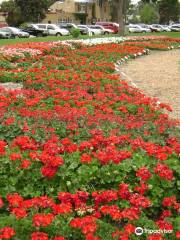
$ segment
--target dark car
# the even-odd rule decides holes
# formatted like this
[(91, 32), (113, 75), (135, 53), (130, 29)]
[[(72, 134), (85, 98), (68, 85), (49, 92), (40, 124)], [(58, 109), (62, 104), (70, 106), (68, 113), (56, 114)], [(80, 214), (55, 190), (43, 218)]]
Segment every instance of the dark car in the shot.
[(70, 31), (68, 32), (72, 32), (72, 28), (73, 29), (76, 28), (74, 29), (79, 29), (81, 34), (83, 35), (87, 34), (87, 33), (86, 29), (79, 27), (75, 24), (73, 23), (61, 23), (57, 25), (61, 28), (64, 28), (68, 30)]
[(29, 33), (29, 34), (37, 37), (41, 37), (48, 36), (48, 31), (41, 29), (35, 28), (34, 26), (31, 26), (21, 29), (23, 31)]

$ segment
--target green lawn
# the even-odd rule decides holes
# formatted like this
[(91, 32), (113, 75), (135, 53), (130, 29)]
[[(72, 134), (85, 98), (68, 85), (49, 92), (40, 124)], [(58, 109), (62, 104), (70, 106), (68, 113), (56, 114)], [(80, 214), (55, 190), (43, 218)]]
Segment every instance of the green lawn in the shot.
[[(68, 40), (73, 39), (72, 36), (63, 36), (59, 37), (53, 36), (49, 36), (47, 37), (39, 37), (24, 39), (7, 39), (0, 39), (0, 45), (14, 44), (24, 42), (44, 42), (53, 41), (64, 40)], [(168, 36), (174, 38), (180, 38), (180, 32), (165, 32), (161, 33), (149, 33), (143, 34), (145, 33), (128, 34), (128, 36), (150, 36), (148, 35), (161, 36), (163, 35)], [(82, 36), (82, 35), (77, 39), (99, 38), (106, 37), (108, 36), (94, 36), (90, 37), (85, 35)], [(114, 35), (109, 35), (109, 37), (115, 36), (119, 36), (116, 34), (117, 35), (112, 34)]]
[(154, 32), (152, 33), (144, 33), (146, 34), (142, 33), (141, 33), (136, 34), (138, 33), (130, 34), (128, 35), (132, 36), (151, 36), (149, 35), (158, 36), (166, 36), (174, 38), (180, 38), (180, 32), (160, 32), (156, 33)]
[[(62, 36), (58, 37), (54, 36), (48, 36), (46, 37), (40, 37), (26, 38), (22, 38), (18, 39), (20, 38), (12, 39), (0, 39), (0, 45), (14, 44), (18, 43), (27, 42), (47, 42), (52, 41), (67, 40), (71, 40), (74, 38), (71, 36)], [(91, 36), (83, 35), (82, 35), (77, 39), (82, 39), (99, 38), (106, 37), (108, 36), (107, 35)], [(119, 36), (116, 34), (111, 34), (109, 35), (108, 35), (109, 37)]]

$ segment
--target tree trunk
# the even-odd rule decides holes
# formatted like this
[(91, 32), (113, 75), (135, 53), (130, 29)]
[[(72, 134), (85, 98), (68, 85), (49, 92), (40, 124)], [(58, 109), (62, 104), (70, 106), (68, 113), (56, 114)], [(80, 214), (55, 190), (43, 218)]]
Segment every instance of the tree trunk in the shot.
[(124, 28), (125, 22), (125, 12), (124, 8), (125, 0), (114, 0), (114, 8), (115, 6), (114, 10), (115, 8), (117, 13), (117, 18), (119, 25), (119, 34), (120, 36), (124, 36), (125, 30), (125, 26)]
[(112, 10), (111, 15), (113, 23), (114, 22), (118, 22), (118, 16), (117, 5), (116, 1), (112, 1)]
[(104, 15), (103, 6), (101, 6), (100, 9), (100, 21), (104, 21)]
[(104, 7), (105, 1), (104, 0), (100, 0), (99, 2), (100, 14), (100, 21), (104, 21)]

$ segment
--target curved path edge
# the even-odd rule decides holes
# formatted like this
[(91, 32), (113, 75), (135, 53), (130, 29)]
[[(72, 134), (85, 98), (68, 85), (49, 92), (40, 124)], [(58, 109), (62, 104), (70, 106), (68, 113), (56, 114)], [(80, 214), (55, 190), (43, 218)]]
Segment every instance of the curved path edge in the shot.
[(180, 50), (178, 49), (168, 51), (151, 51), (151, 55), (146, 55), (136, 59), (130, 60), (125, 64), (119, 67), (119, 71), (121, 78), (129, 82), (132, 86), (136, 87), (142, 91), (147, 95), (151, 97), (157, 98), (160, 102), (168, 104), (173, 108), (173, 111), (168, 113), (170, 117), (180, 120)]

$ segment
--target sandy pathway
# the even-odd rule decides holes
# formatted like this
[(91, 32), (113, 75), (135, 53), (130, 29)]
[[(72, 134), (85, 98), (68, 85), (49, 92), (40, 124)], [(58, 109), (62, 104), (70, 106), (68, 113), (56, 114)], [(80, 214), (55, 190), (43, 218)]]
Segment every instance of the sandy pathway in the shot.
[(165, 103), (170, 104), (173, 109), (173, 111), (170, 116), (177, 119), (180, 119), (180, 50), (173, 50), (169, 51), (151, 51), (152, 54), (138, 58), (135, 60), (131, 60), (126, 64), (120, 66), (120, 72), (122, 73), (122, 77), (128, 81), (132, 81), (136, 84), (138, 88), (145, 92), (149, 96), (158, 98), (161, 102)]

